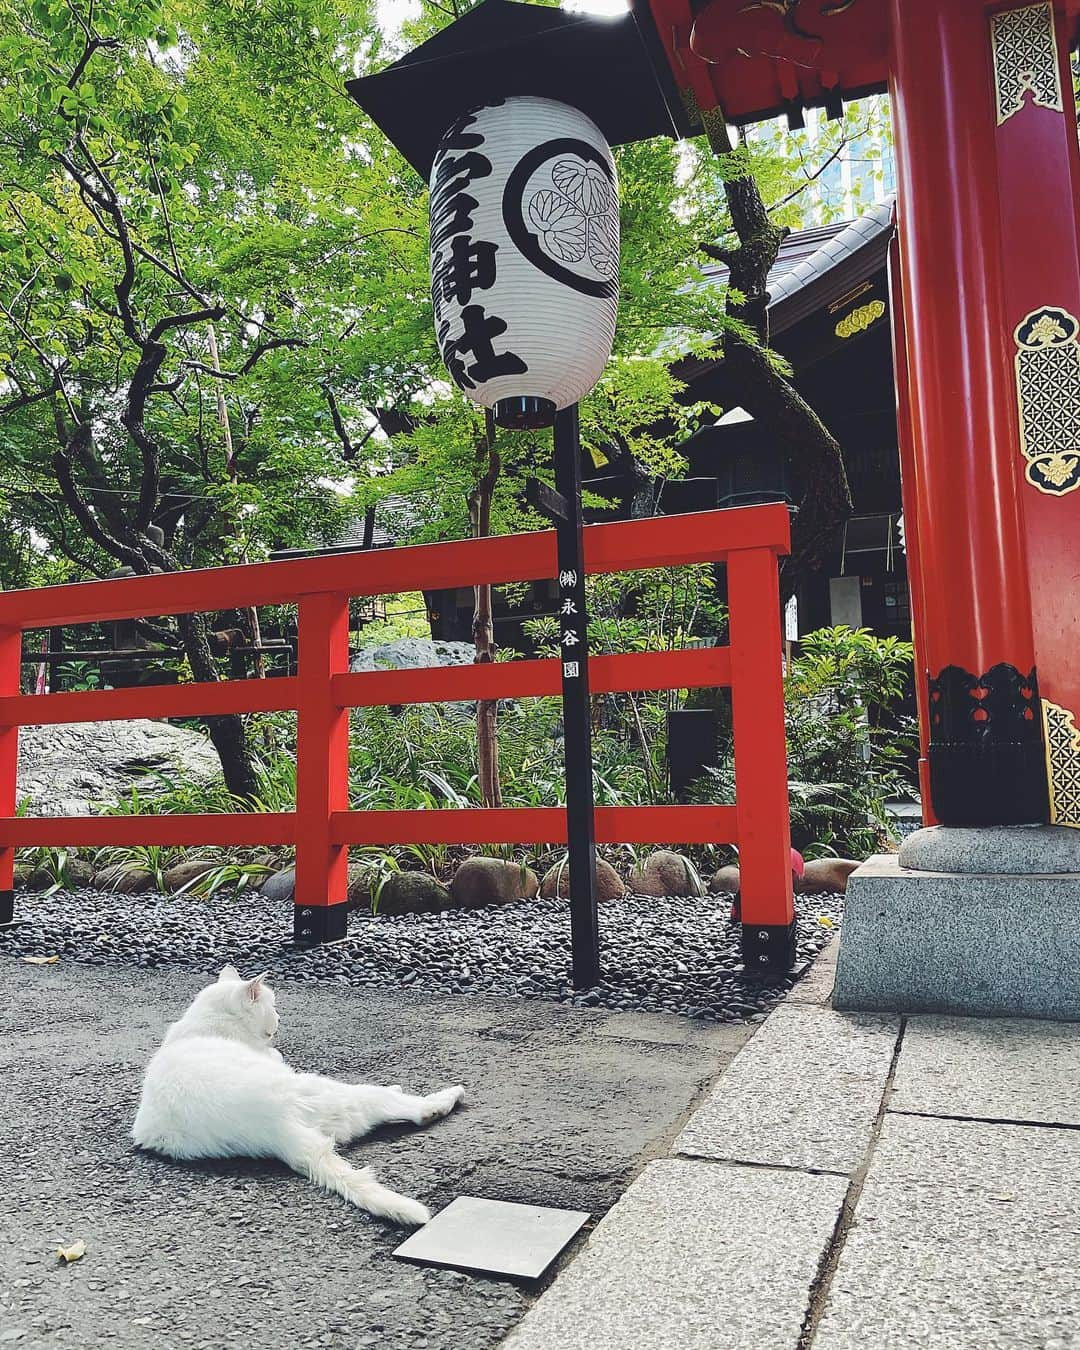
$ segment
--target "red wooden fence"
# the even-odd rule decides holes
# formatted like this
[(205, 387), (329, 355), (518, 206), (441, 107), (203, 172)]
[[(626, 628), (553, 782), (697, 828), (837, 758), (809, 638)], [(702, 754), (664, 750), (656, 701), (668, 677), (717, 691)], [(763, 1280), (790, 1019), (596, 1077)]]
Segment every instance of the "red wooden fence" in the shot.
[[(561, 843), (567, 838), (562, 808), (350, 812), (348, 801), (348, 708), (560, 694), (560, 665), (556, 658), (445, 668), (350, 674), (348, 670), (348, 600), (353, 596), (531, 581), (556, 574), (555, 532), (543, 533), (382, 550), (0, 593), (0, 892), (9, 907), (15, 848), (32, 845), (296, 845), (297, 936), (310, 938), (320, 930), (318, 910), (345, 901), (348, 845), (414, 843)], [(596, 808), (598, 843), (734, 843), (740, 848), (743, 929), (790, 926), (792, 907), (777, 558), (789, 550), (787, 508), (777, 505), (590, 526), (585, 531), (586, 568), (591, 575), (718, 561), (727, 562), (731, 647), (600, 656), (589, 661), (592, 692), (731, 686), (734, 707), (736, 805)], [(113, 817), (20, 818), (15, 815), (18, 730), (19, 726), (148, 717), (159, 718), (292, 709), (298, 710), (296, 813)], [(45, 695), (19, 694), (21, 636), (25, 629), (292, 602), (299, 608), (298, 675), (291, 677)]]

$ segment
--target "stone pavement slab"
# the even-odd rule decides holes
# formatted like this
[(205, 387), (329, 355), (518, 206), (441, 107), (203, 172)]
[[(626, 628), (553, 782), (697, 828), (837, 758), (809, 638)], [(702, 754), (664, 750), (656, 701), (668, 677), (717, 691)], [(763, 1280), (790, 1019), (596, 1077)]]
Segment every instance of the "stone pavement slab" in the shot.
[(652, 1162), (595, 1231), (583, 1251), (555, 1282), (506, 1342), (506, 1350), (778, 1350), (795, 1347), (808, 1309), (811, 1286), (839, 1216), (847, 1185), (842, 1178), (678, 1159)]
[(1016, 1019), (980, 1020), (955, 1017), (926, 1016), (909, 1019), (894, 1079), (890, 1110), (927, 1114), (1080, 1126), (1080, 1025)]
[(862, 1163), (885, 1089), (899, 1031), (899, 1020), (865, 1015), (846, 1015), (811, 1006), (784, 1005), (775, 1010), (721, 1078), (719, 1083), (676, 1140), (675, 1152), (698, 1157), (850, 1173)]
[[(383, 1350), (486, 1350), (497, 1343), (528, 1307), (528, 1294), (513, 1284), (391, 1260), (404, 1231), (371, 1220), (275, 1164), (238, 1161), (185, 1165), (138, 1152), (128, 1138), (143, 1068), (170, 1022), (206, 980), (189, 971), (138, 972), (64, 965), (40, 967), (0, 960), (0, 1083), (0, 1346), (136, 1350), (219, 1350), (248, 1342), (276, 1350), (351, 1350), (374, 1345)], [(371, 1163), (383, 1180), (439, 1209), (460, 1193), (604, 1213), (646, 1158), (666, 1149), (678, 1121), (733, 1046), (725, 1028), (703, 1028), (691, 1043), (653, 1044), (598, 1035), (618, 1015), (521, 1000), (433, 998), (284, 983), (278, 990), (281, 1050), (294, 1065), (361, 1081), (401, 1082), (421, 1091), (460, 1081), (468, 1086), (465, 1106), (429, 1130), (387, 1129), (348, 1151), (359, 1164)], [(56, 1260), (56, 1247), (80, 1240), (88, 1246), (85, 1258), (66, 1269)]]
[(891, 1115), (886, 1118), (848, 1236), (831, 1284), (812, 1350), (1058, 1350), (1075, 1345), (1080, 1314), (1080, 1280), (1077, 1275), (1080, 1240), (1080, 1131)]

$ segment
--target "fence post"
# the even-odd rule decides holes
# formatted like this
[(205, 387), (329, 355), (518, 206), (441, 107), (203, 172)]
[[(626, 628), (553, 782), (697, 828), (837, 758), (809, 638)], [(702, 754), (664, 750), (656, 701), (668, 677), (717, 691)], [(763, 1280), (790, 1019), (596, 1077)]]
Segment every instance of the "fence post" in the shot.
[(298, 673), (295, 891), (294, 896), (294, 941), (299, 945), (312, 945), (344, 938), (347, 924), (348, 849), (332, 840), (331, 813), (348, 809), (348, 709), (335, 704), (331, 690), (331, 677), (348, 670), (349, 597), (331, 592), (301, 596), (298, 607)]
[[(0, 816), (15, 816), (17, 802), (18, 726), (0, 726)], [(0, 630), (0, 696), (17, 696), (20, 691), (22, 632), (16, 629), (4, 628)], [(0, 925), (12, 923), (14, 915), (14, 847), (0, 847)]]
[(748, 978), (781, 979), (794, 965), (796, 951), (793, 901), (779, 589), (776, 557), (770, 549), (749, 549), (731, 553), (727, 565), (732, 677), (732, 699), (744, 972)]

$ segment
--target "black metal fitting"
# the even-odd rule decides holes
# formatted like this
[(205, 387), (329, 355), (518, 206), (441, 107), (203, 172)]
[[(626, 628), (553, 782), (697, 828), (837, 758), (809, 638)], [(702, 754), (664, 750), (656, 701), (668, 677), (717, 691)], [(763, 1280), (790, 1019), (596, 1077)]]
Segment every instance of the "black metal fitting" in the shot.
[(352, 908), (348, 901), (324, 906), (294, 906), (294, 944), (301, 947), (308, 947), (341, 940), (346, 936), (348, 914)]

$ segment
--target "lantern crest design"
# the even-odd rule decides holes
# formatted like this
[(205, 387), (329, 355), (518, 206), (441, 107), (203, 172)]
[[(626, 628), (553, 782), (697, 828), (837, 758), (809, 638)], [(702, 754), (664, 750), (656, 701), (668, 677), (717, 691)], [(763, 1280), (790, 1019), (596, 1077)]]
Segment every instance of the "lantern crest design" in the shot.
[(519, 427), (549, 425), (556, 412), (578, 402), (596, 383), (610, 354), (616, 323), (619, 270), (619, 217), (617, 180), (610, 148), (594, 123), (576, 108), (549, 99), (521, 97), (496, 101), (460, 116), (444, 134), (433, 163), (430, 186), (430, 237), (433, 311), (440, 352), (453, 379), (471, 400), (492, 410), (500, 424)]

